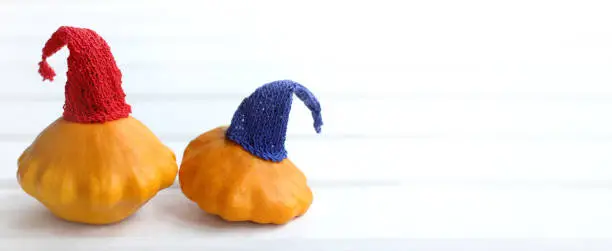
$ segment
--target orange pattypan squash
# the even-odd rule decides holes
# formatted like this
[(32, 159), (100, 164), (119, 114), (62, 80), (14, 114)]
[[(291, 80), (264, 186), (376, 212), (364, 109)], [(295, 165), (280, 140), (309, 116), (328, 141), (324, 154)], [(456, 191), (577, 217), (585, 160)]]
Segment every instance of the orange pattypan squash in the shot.
[(52, 80), (55, 74), (45, 60), (66, 44), (70, 52), (65, 93), (66, 98), (63, 116), (49, 125), (19, 157), (17, 175), (19, 183), (24, 191), (39, 201), (55, 215), (69, 221), (93, 224), (107, 224), (121, 221), (134, 213), (160, 190), (168, 187), (174, 182), (178, 169), (174, 153), (167, 147), (142, 123), (130, 116), (131, 108), (125, 101), (125, 95), (121, 86), (121, 74), (106, 42), (95, 32), (88, 29), (62, 26), (55, 32), (45, 45), (39, 71), (44, 79)]
[(235, 114), (229, 127), (224, 126), (216, 128), (201, 135), (190, 142), (185, 150), (179, 173), (180, 186), (186, 197), (198, 204), (201, 209), (211, 214), (217, 215), (228, 221), (249, 221), (259, 223), (284, 224), (296, 217), (305, 214), (312, 203), (313, 195), (305, 176), (288, 158), (284, 145), (288, 119), (294, 92), (312, 112), (315, 128), (318, 133), (322, 124), (320, 105), (314, 96), (303, 85), (290, 81), (276, 81), (262, 86), (242, 102)]

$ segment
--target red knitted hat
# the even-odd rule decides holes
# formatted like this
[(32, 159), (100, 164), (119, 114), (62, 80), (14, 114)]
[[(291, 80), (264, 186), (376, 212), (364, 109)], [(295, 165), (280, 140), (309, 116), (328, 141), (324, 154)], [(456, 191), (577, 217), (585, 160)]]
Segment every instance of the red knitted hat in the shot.
[(125, 94), (121, 86), (122, 80), (122, 75), (106, 42), (97, 33), (90, 29), (62, 26), (56, 31), (46, 43), (42, 52), (42, 60), (39, 64), (39, 72), (45, 80), (53, 81), (55, 73), (45, 60), (66, 45), (69, 50), (67, 78), (65, 89), (65, 101), (63, 117), (65, 120), (80, 123), (102, 123), (128, 117), (131, 112), (131, 106), (125, 102)]

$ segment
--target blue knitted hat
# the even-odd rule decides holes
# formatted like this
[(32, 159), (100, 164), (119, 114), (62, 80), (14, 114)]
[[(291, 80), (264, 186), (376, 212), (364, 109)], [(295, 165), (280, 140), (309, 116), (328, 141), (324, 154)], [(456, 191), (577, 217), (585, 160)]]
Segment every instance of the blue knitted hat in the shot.
[(281, 161), (287, 157), (287, 152), (284, 145), (289, 115), (291, 108), (294, 93), (311, 111), (314, 121), (314, 127), (317, 133), (320, 133), (322, 124), (321, 109), (320, 104), (312, 93), (303, 86), (293, 81), (287, 80), (281, 80), (268, 83), (256, 89), (255, 92), (243, 100), (234, 115), (230, 125), (226, 133), (226, 137), (235, 142), (254, 155), (266, 160), (277, 162)]

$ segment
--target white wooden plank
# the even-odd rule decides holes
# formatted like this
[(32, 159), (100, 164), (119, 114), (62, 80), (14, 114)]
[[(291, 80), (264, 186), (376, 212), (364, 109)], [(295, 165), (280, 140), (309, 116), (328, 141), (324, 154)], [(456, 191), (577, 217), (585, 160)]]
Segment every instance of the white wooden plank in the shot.
[[(343, 2), (311, 1), (304, 3), (259, 0), (257, 4), (244, 1), (179, 1), (170, 8), (162, 1), (140, 1), (101, 3), (88, 1), (7, 3), (0, 10), (0, 22), (20, 24), (0, 26), (0, 64), (6, 73), (1, 84), (16, 92), (33, 92), (27, 83), (37, 83), (36, 66), (43, 43), (59, 25), (81, 25), (96, 29), (109, 41), (126, 75), (126, 82), (134, 84), (127, 89), (144, 92), (237, 91), (246, 85), (279, 78), (294, 78), (326, 92), (391, 93), (408, 93), (416, 91), (493, 92), (612, 92), (609, 59), (612, 55), (612, 33), (605, 24), (612, 22), (607, 1), (593, 1), (578, 5), (547, 0), (529, 1), (515, 1), (512, 6), (497, 5), (481, 0), (456, 1), (438, 0), (424, 3), (417, 1), (402, 2), (392, 1), (350, 3), (348, 10)], [(64, 72), (60, 65), (65, 59), (65, 55), (57, 55), (53, 64), (60, 72)], [(55, 13), (50, 22), (46, 13)], [(491, 12), (478, 10), (491, 7)], [(546, 13), (548, 18), (542, 18), (541, 13)]]
[[(612, 110), (612, 99), (577, 100), (565, 99), (523, 99), (446, 99), (442, 98), (384, 99), (344, 98), (324, 95), (319, 97), (321, 103), (324, 124), (322, 135), (336, 137), (340, 136), (423, 137), (474, 137), (478, 138), (539, 137), (548, 138), (552, 137), (571, 138), (579, 137), (598, 138), (609, 138), (612, 134), (612, 117), (606, 115)], [(174, 96), (171, 100), (164, 97), (148, 97), (136, 96), (132, 101), (128, 93), (128, 100), (133, 108), (133, 116), (142, 121), (156, 133), (186, 140), (212, 128), (229, 123), (235, 110), (244, 96), (235, 95), (221, 96), (209, 95), (201, 97), (197, 95)], [(0, 103), (0, 112), (5, 120), (12, 123), (0, 123), (0, 135), (35, 135), (61, 115), (63, 102), (61, 96), (57, 95), (51, 100), (20, 101), (9, 99)], [(295, 98), (288, 128), (289, 135), (295, 135), (319, 137), (313, 130), (311, 114), (299, 99)]]
[[(501, 251), (513, 251), (517, 250), (528, 251), (573, 251), (577, 250), (606, 251), (612, 247), (612, 241), (608, 239), (496, 239), (397, 239), (386, 238), (372, 239), (333, 240), (311, 239), (253, 240), (225, 241), (213, 241), (202, 244), (196, 239), (183, 240), (174, 242), (170, 241), (153, 246), (154, 241), (147, 237), (126, 240), (119, 238), (114, 238), (111, 243), (107, 238), (103, 240), (92, 238), (85, 241), (81, 238), (75, 239), (62, 238), (45, 240), (45, 247), (56, 247), (60, 248), (69, 247), (73, 250), (106, 250), (110, 248), (114, 250), (132, 250), (125, 247), (136, 248), (142, 247), (154, 251), (180, 247), (183, 250), (199, 250), (203, 247), (212, 247), (216, 250), (225, 251), (234, 250), (285, 250), (290, 246), (292, 250), (299, 251), (317, 250), (324, 251), (346, 250), (359, 251), (374, 251), (378, 250), (401, 251), (407, 249), (417, 251), (452, 251), (457, 250), (488, 251), (492, 250)], [(20, 243), (24, 239), (13, 239), (5, 245), (15, 251), (28, 250), (39, 250), (42, 248), (35, 242), (30, 242), (25, 245)], [(76, 244), (70, 245), (66, 244), (67, 240)]]
[[(612, 141), (568, 140), (500, 140), (404, 139), (399, 140), (383, 139), (289, 139), (286, 145), (290, 158), (307, 176), (312, 184), (353, 184), (357, 186), (372, 184), (473, 184), (564, 186), (577, 187), (592, 186), (597, 187), (606, 186), (612, 182), (612, 157), (609, 153), (612, 149)], [(15, 185), (17, 165), (17, 159), (30, 142), (0, 142), (0, 182), (6, 182)], [(173, 149), (179, 162), (187, 142), (167, 140), (166, 144)]]
[[(183, 196), (178, 189), (169, 189), (160, 193), (134, 216), (119, 224), (93, 227), (67, 223), (54, 218), (40, 205), (19, 190), (3, 191), (0, 197), (0, 218), (3, 226), (0, 232), (0, 247), (21, 250), (30, 250), (43, 247), (48, 248), (70, 247), (74, 250), (131, 250), (135, 249), (164, 250), (170, 247), (180, 247), (189, 250), (212, 248), (216, 250), (286, 250), (287, 245), (301, 246), (304, 251), (327, 244), (337, 249), (341, 247), (355, 250), (404, 250), (409, 242), (430, 240), (443, 241), (462, 239), (479, 240), (471, 245), (482, 245), (486, 242), (488, 249), (469, 249), (474, 250), (508, 250), (497, 246), (505, 244), (498, 239), (547, 240), (554, 242), (568, 238), (585, 240), (581, 244), (600, 250), (607, 246), (590, 240), (604, 238), (612, 238), (611, 219), (609, 212), (612, 208), (609, 189), (542, 188), (538, 187), (511, 188), (492, 186), (444, 186), (414, 185), (389, 187), (340, 187), (314, 186), (315, 201), (306, 215), (284, 226), (278, 227), (247, 224), (230, 224), (205, 214)], [(375, 241), (365, 246), (359, 246), (364, 240)], [(447, 246), (435, 250), (457, 250)], [(414, 250), (433, 250), (421, 247)]]
[[(436, 64), (422, 65), (397, 62), (375, 63), (361, 63), (337, 62), (319, 63), (297, 59), (267, 59), (263, 57), (249, 59), (233, 58), (225, 54), (217, 59), (196, 56), (186, 59), (170, 59), (160, 62), (150, 58), (137, 58), (118, 61), (123, 73), (124, 89), (129, 93), (154, 93), (158, 94), (173, 93), (242, 93), (266, 82), (282, 79), (293, 79), (324, 94), (347, 95), (408, 96), (422, 93), (465, 95), (488, 93), (495, 95), (510, 93), (533, 93), (545, 95), (611, 95), (612, 89), (608, 83), (612, 82), (612, 75), (608, 74), (610, 68), (609, 64), (579, 63), (530, 65), (476, 64)], [(47, 89), (61, 91), (66, 80), (66, 59), (67, 51), (63, 50), (49, 60), (58, 75), (54, 83), (43, 82), (37, 71), (37, 64), (40, 59), (40, 41), (30, 47), (33, 52), (29, 57), (16, 60), (0, 60), (0, 67), (5, 70), (4, 81), (0, 83), (8, 94), (48, 94)], [(194, 47), (204, 47), (214, 51), (233, 50), (229, 48), (220, 48), (215, 45), (195, 44), (151, 43), (143, 42), (126, 46), (122, 50), (128, 53), (146, 53), (150, 50), (156, 51), (160, 48), (177, 47), (184, 51), (171, 50), (164, 52), (173, 55), (190, 55)], [(0, 46), (12, 51), (14, 46)]]

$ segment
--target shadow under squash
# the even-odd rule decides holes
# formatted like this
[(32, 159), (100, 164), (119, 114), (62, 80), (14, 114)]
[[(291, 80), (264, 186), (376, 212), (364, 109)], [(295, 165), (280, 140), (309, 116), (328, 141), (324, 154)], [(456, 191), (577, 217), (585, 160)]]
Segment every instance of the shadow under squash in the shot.
[(218, 216), (209, 214), (200, 209), (197, 204), (182, 196), (178, 195), (174, 192), (163, 192), (151, 200), (134, 214), (122, 221), (116, 223), (104, 225), (93, 225), (66, 221), (54, 215), (45, 207), (33, 199), (27, 200), (19, 199), (18, 205), (12, 206), (0, 216), (0, 228), (9, 229), (5, 234), (23, 237), (30, 236), (34, 237), (49, 236), (74, 237), (110, 237), (130, 235), (146, 235), (160, 230), (150, 228), (171, 229), (183, 231), (204, 233), (208, 232), (216, 235), (223, 234), (234, 235), (239, 234), (243, 236), (254, 235), (282, 230), (287, 225), (261, 224), (250, 222), (233, 222), (227, 221)]
[(202, 230), (208, 230), (217, 232), (227, 230), (233, 232), (243, 230), (247, 232), (250, 230), (257, 230), (258, 233), (263, 229), (272, 230), (279, 229), (286, 225), (263, 224), (259, 224), (251, 222), (233, 222), (227, 221), (218, 216), (206, 213), (206, 212), (199, 208), (197, 204), (182, 196), (176, 196), (175, 198), (160, 201), (155, 207), (159, 210), (163, 210), (165, 215), (172, 218), (167, 220), (170, 220), (185, 227), (194, 228)]
[(9, 223), (7, 227), (17, 233), (28, 235), (39, 235), (66, 236), (78, 237), (91, 236), (117, 236), (121, 235), (121, 231), (127, 224), (133, 216), (131, 216), (120, 222), (106, 225), (95, 225), (80, 223), (70, 222), (57, 217), (41, 205), (31, 205), (9, 219)]

